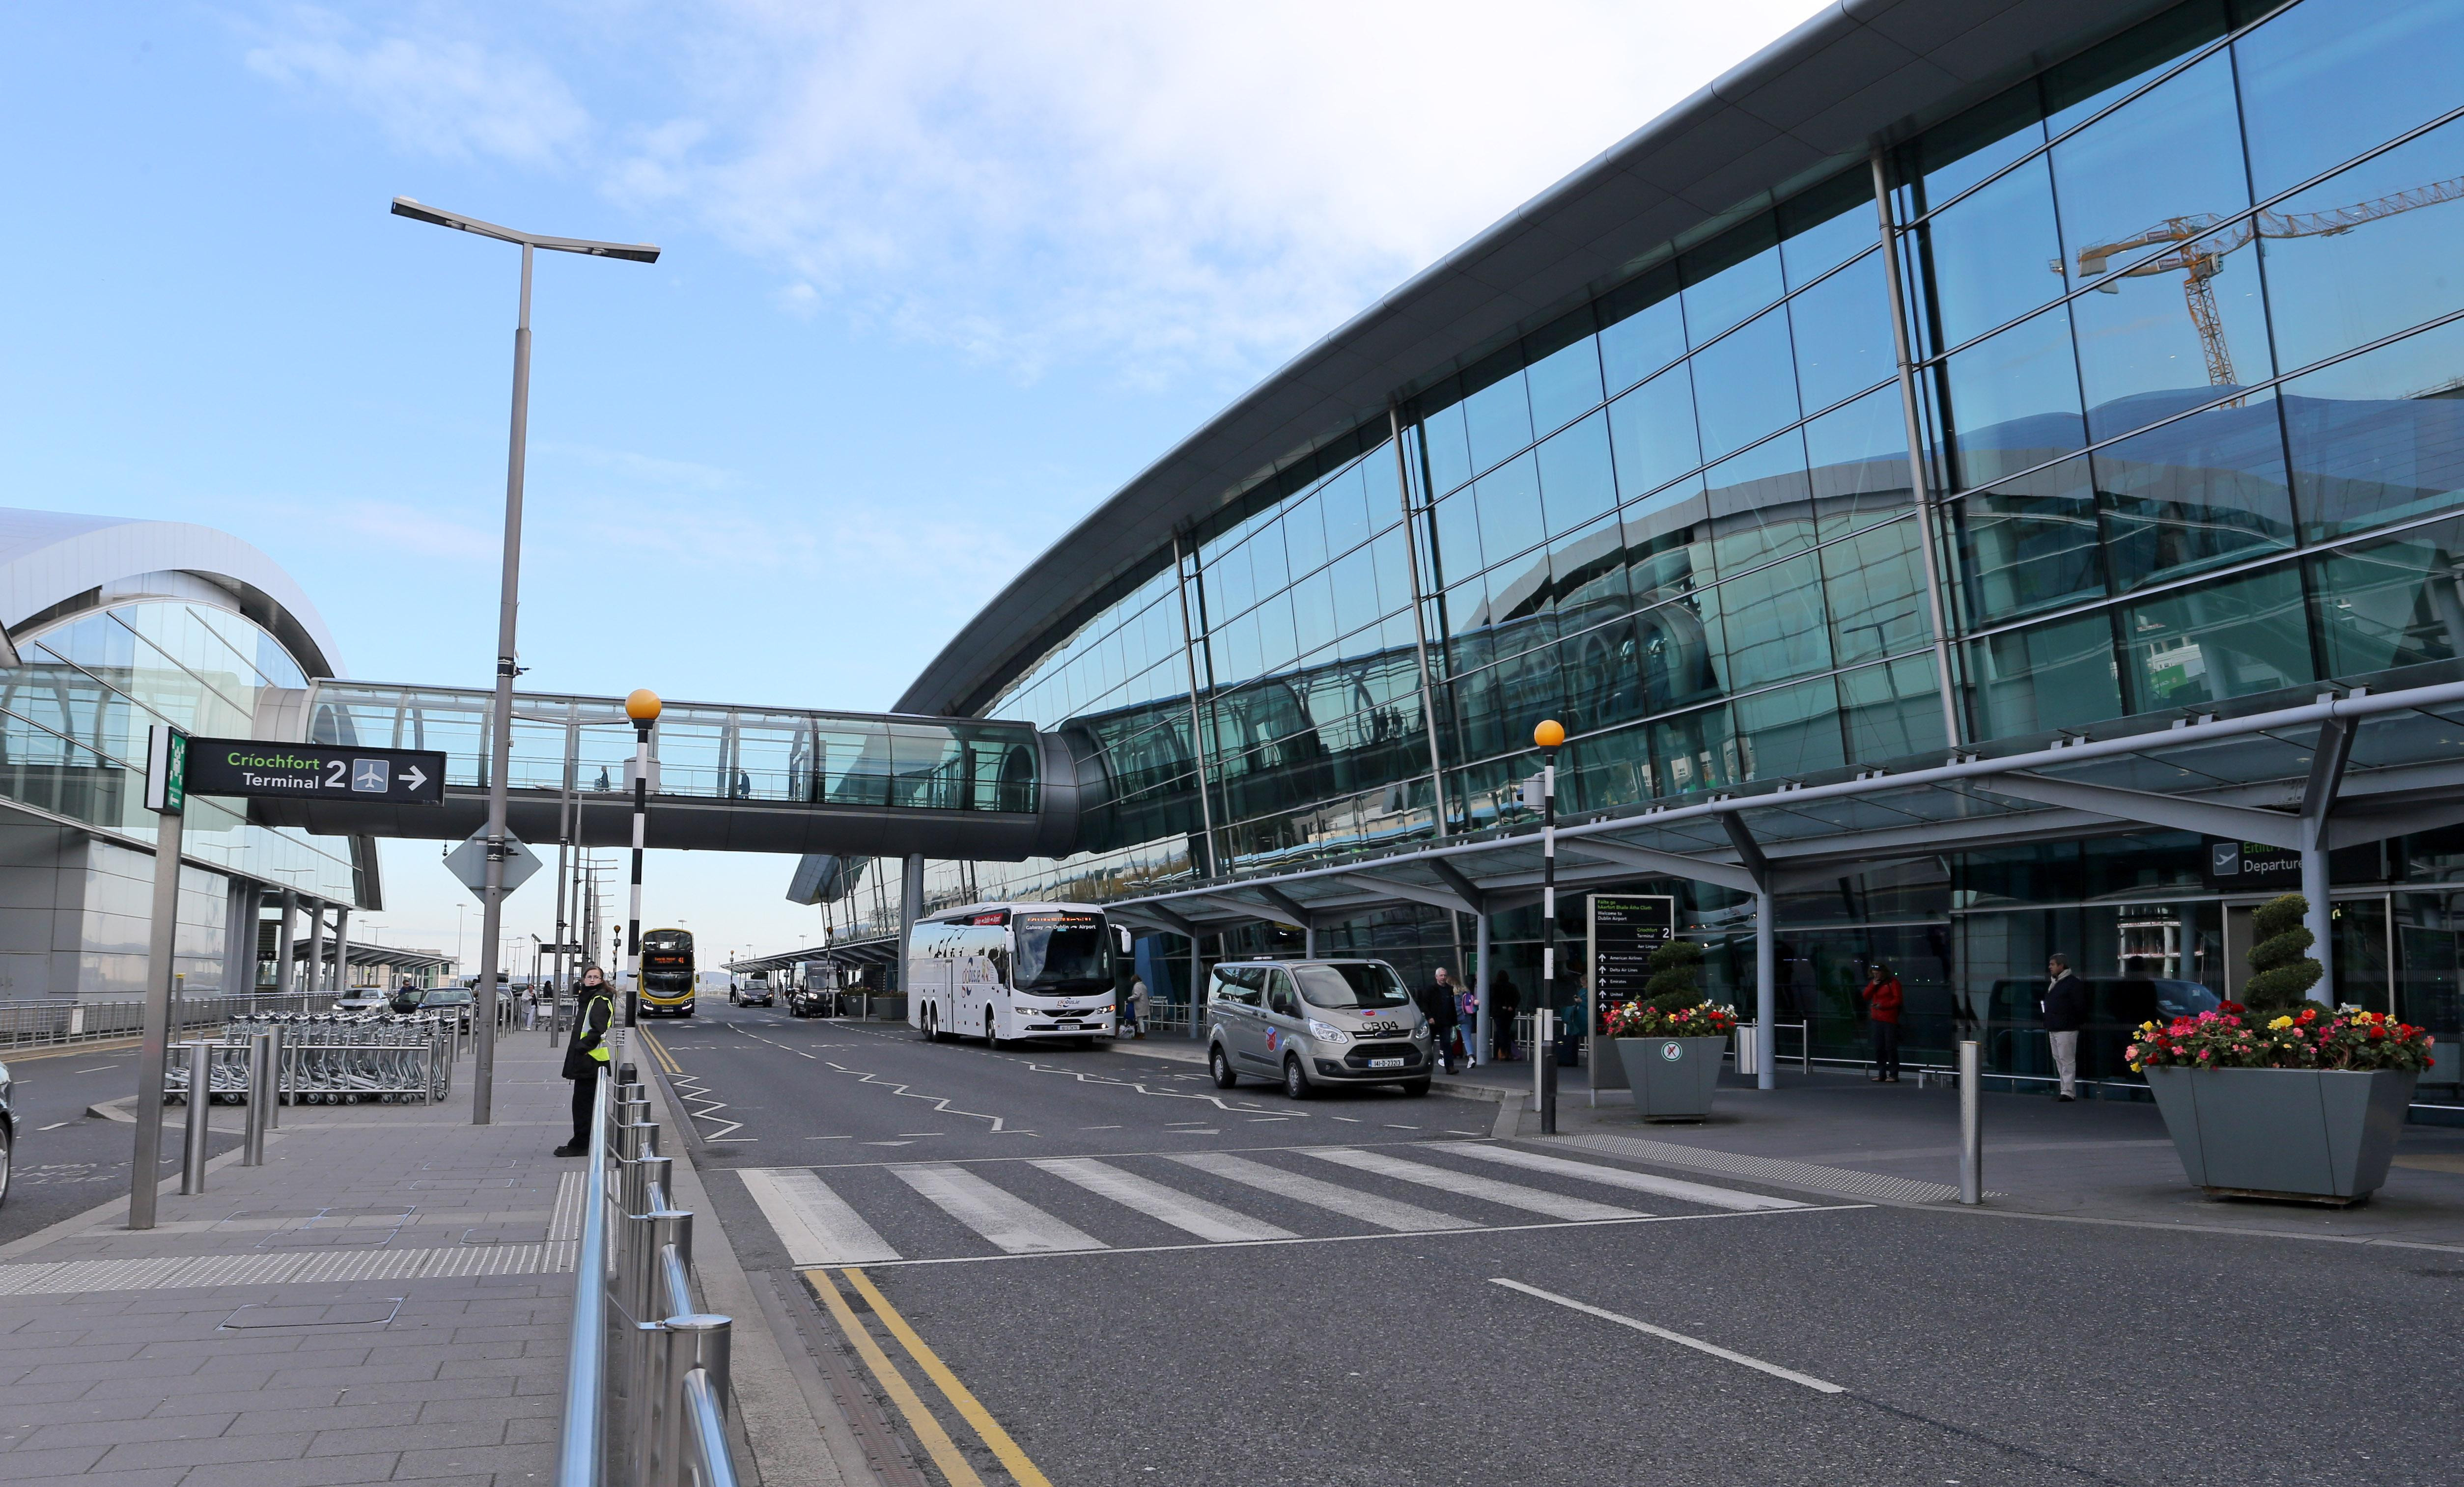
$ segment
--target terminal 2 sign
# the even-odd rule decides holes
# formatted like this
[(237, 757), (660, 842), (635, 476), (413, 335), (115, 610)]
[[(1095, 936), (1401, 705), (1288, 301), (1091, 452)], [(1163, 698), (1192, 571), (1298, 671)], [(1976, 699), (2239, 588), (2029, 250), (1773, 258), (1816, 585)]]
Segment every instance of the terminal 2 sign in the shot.
[(202, 796), (348, 800), (371, 804), (443, 805), (446, 758), (444, 752), (382, 749), (336, 745), (274, 743), (261, 740), (193, 737), (186, 739), (186, 793)]

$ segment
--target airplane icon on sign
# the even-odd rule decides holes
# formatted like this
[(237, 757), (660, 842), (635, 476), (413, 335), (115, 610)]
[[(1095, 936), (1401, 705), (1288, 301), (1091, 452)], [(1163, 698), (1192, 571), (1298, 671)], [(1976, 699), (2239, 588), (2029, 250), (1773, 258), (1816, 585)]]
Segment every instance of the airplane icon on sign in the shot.
[(389, 788), (390, 773), (388, 761), (382, 759), (355, 759), (351, 789), (356, 793), (386, 793)]

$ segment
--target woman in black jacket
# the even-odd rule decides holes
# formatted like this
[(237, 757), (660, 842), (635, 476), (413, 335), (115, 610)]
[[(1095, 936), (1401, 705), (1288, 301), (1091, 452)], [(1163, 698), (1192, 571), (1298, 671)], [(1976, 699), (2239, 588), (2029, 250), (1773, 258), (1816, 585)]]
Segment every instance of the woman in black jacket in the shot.
[(573, 1085), (572, 1107), (573, 1126), (572, 1140), (553, 1153), (561, 1158), (586, 1155), (590, 1146), (590, 1122), (595, 1109), (598, 1080), (606, 1069), (610, 1052), (605, 1043), (612, 1017), (612, 994), (600, 968), (593, 966), (584, 971), (578, 991), (581, 1003), (572, 1038), (566, 1045), (561, 1073)]

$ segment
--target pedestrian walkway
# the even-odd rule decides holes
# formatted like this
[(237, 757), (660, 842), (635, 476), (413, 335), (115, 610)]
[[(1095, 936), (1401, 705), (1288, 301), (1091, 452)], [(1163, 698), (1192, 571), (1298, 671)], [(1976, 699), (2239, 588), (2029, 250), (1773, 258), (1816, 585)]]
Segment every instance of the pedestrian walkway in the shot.
[(1421, 1140), (1374, 1146), (1301, 1145), (1229, 1152), (1206, 1150), (1081, 1157), (859, 1163), (820, 1168), (735, 1169), (796, 1268), (957, 1263), (1051, 1255), (1327, 1241), (1388, 1236), (1811, 1212), (1826, 1205), (1736, 1187), (1667, 1178), (1617, 1165), (1613, 1155), (1551, 1156), (1476, 1142)]
[[(2389, 1181), (2368, 1203), (2347, 1211), (2274, 1203), (2211, 1200), (2189, 1186), (2154, 1104), (2108, 1099), (2059, 1104), (2043, 1093), (1984, 1095), (1988, 1211), (1995, 1214), (2464, 1249), (2464, 1128), (2407, 1125)], [(1789, 1191), (1815, 1202), (1861, 1201), (1954, 1206), (1958, 1195), (1957, 1092), (1945, 1082), (1878, 1085), (1856, 1070), (1800, 1072), (1784, 1064), (1771, 1092), (1726, 1074), (1710, 1120), (1697, 1124), (1646, 1124), (1638, 1119), (1625, 1090), (1602, 1091), (1594, 1102), (1583, 1067), (1560, 1067), (1558, 1127), (1547, 1149), (1588, 1159), (1627, 1162), (1691, 1174), (1714, 1183), (1744, 1182)], [(1438, 1094), (1500, 1103), (1495, 1135), (1529, 1144), (1540, 1138), (1529, 1062), (1488, 1063), (1434, 1081)], [(1146, 1040), (1122, 1052), (1203, 1064), (1202, 1046), (1182, 1040)]]
[(0, 1480), (271, 1487), (384, 1480), (537, 1487), (553, 1479), (581, 1192), (580, 1164), (549, 1156), (567, 1125), (567, 1088), (542, 1038), (512, 1037), (499, 1043), (494, 1125), (473, 1127), (465, 1097), (431, 1105), (289, 1105), (260, 1169), (217, 1157), (203, 1195), (163, 1194), (155, 1230), (125, 1230), (125, 1197), (0, 1248)]

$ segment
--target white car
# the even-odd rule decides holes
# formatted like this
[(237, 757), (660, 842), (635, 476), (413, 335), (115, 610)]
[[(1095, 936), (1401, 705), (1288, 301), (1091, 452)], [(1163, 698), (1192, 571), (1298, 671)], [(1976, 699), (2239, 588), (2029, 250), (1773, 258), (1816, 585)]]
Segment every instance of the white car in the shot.
[(387, 995), (380, 991), (355, 990), (353, 994), (337, 999), (332, 1010), (342, 1013), (374, 1013), (386, 1011), (388, 1004)]

